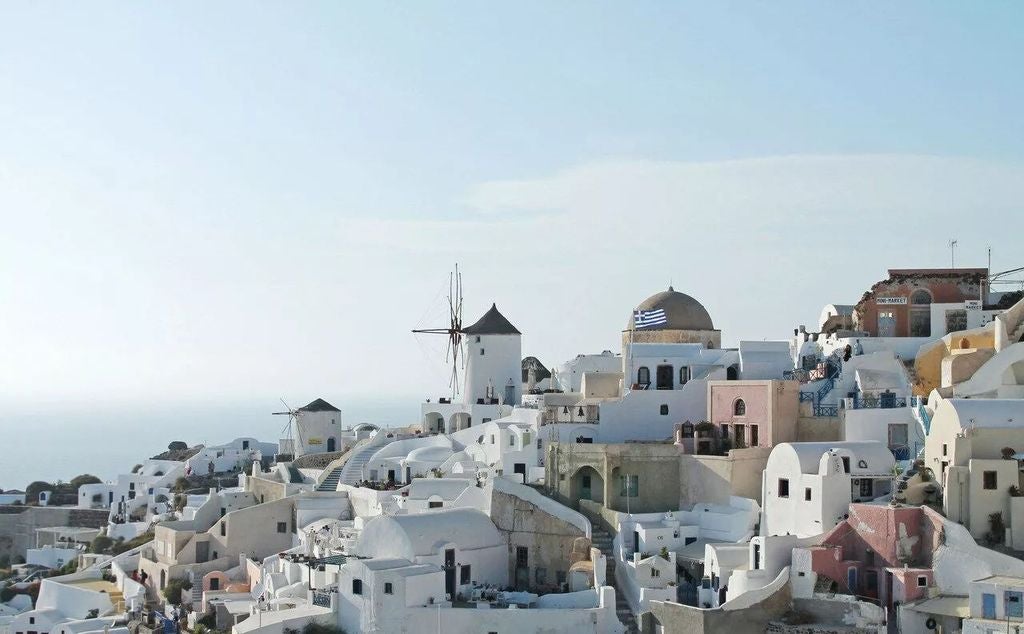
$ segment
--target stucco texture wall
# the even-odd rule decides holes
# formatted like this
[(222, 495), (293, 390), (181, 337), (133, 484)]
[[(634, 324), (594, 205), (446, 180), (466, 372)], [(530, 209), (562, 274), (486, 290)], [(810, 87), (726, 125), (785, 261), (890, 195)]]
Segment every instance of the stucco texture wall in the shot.
[[(528, 547), (529, 577), (529, 590), (550, 592), (557, 587), (558, 571), (567, 573), (572, 562), (570, 558), (574, 539), (585, 536), (583, 530), (538, 508), (529, 502), (511, 494), (494, 491), (491, 500), (490, 518), (509, 545), (508, 554), (509, 579), (515, 579), (516, 547)], [(543, 568), (543, 581), (538, 581), (537, 568)]]
[(941, 387), (942, 369), (942, 362), (955, 349), (994, 349), (995, 345), (993, 326), (979, 328), (951, 333), (932, 343), (922, 347), (914, 361), (915, 379), (913, 389), (914, 396), (927, 396), (932, 390)]
[(746, 449), (730, 450), (727, 456), (698, 455), (686, 454), (680, 456), (679, 467), (680, 495), (677, 508), (689, 508), (698, 503), (721, 504), (728, 504), (731, 496), (749, 498), (761, 503), (761, 474), (766, 466), (771, 447), (747, 448)]
[(762, 600), (742, 609), (701, 609), (676, 603), (653, 601), (649, 602), (650, 612), (643, 615), (641, 621), (642, 631), (646, 634), (655, 634), (655, 625), (660, 625), (665, 633), (681, 633), (714, 634), (748, 632), (764, 632), (770, 622), (780, 618), (790, 610), (792, 598), (788, 581), (778, 590)]
[(800, 417), (797, 422), (797, 442), (830, 442), (843, 440), (843, 425), (839, 417)]

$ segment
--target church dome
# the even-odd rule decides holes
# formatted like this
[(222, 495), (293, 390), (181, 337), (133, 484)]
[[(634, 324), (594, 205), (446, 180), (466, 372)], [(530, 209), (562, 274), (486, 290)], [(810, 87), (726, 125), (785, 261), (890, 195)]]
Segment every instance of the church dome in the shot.
[[(660, 292), (650, 297), (640, 304), (636, 309), (645, 311), (661, 309), (665, 310), (666, 323), (642, 328), (643, 331), (656, 330), (676, 330), (709, 331), (714, 330), (714, 325), (708, 312), (697, 300), (690, 296), (676, 291), (670, 286), (667, 291)], [(632, 330), (634, 326), (634, 315), (631, 315), (627, 325), (627, 330)]]

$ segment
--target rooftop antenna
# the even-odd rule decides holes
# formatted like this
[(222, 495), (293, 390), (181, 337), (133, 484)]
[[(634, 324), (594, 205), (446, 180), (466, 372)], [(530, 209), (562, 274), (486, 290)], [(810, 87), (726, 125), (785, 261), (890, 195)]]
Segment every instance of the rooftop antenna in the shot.
[(414, 334), (431, 334), (446, 335), (448, 339), (445, 357), (445, 363), (451, 362), (451, 372), (449, 385), (453, 402), (459, 393), (459, 381), (460, 363), (464, 363), (465, 356), (462, 352), (463, 329), (462, 320), (463, 300), (461, 274), (456, 263), (454, 272), (450, 272), (449, 276), (448, 311), (449, 323), (447, 328), (412, 329)]
[(959, 242), (955, 239), (950, 239), (948, 245), (951, 251), (951, 268), (955, 268), (955, 249)]

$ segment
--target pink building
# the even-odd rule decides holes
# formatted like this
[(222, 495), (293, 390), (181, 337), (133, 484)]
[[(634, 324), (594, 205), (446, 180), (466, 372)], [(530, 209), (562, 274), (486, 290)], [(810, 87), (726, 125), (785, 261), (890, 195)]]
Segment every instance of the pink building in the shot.
[(736, 381), (708, 381), (708, 418), (720, 438), (730, 440), (733, 446), (756, 447), (772, 447), (779, 443), (796, 441), (796, 433), (799, 403), (799, 383), (795, 381), (767, 380), (740, 380)]
[(826, 535), (818, 546), (794, 548), (792, 571), (794, 582), (825, 591), (845, 593), (876, 601), (887, 609), (890, 616), (894, 616), (893, 602), (904, 603), (925, 597), (934, 582), (931, 557), (940, 544), (943, 517), (928, 507), (893, 507), (882, 505), (853, 503), (849, 507), (849, 517)]

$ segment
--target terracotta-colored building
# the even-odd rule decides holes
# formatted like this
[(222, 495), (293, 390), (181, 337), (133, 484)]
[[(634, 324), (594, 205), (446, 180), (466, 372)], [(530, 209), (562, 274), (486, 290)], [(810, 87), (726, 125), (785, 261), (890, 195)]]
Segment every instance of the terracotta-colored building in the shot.
[(933, 553), (941, 544), (942, 516), (928, 507), (894, 507), (883, 505), (854, 503), (849, 506), (849, 517), (826, 535), (820, 545), (793, 549), (793, 574), (798, 583), (804, 579), (823, 590), (850, 594), (876, 600), (892, 614), (894, 602), (905, 603), (927, 596), (929, 587), (935, 586), (932, 564)]
[[(951, 268), (947, 269), (890, 269), (888, 279), (876, 283), (863, 296), (854, 309), (856, 322), (859, 329), (879, 337), (930, 337), (933, 332), (933, 304), (962, 304), (966, 302), (983, 301), (988, 293), (988, 268)], [(941, 334), (966, 327), (957, 328), (961, 315), (954, 310), (943, 313), (947, 320), (954, 320), (952, 324), (935, 324), (935, 334)]]

